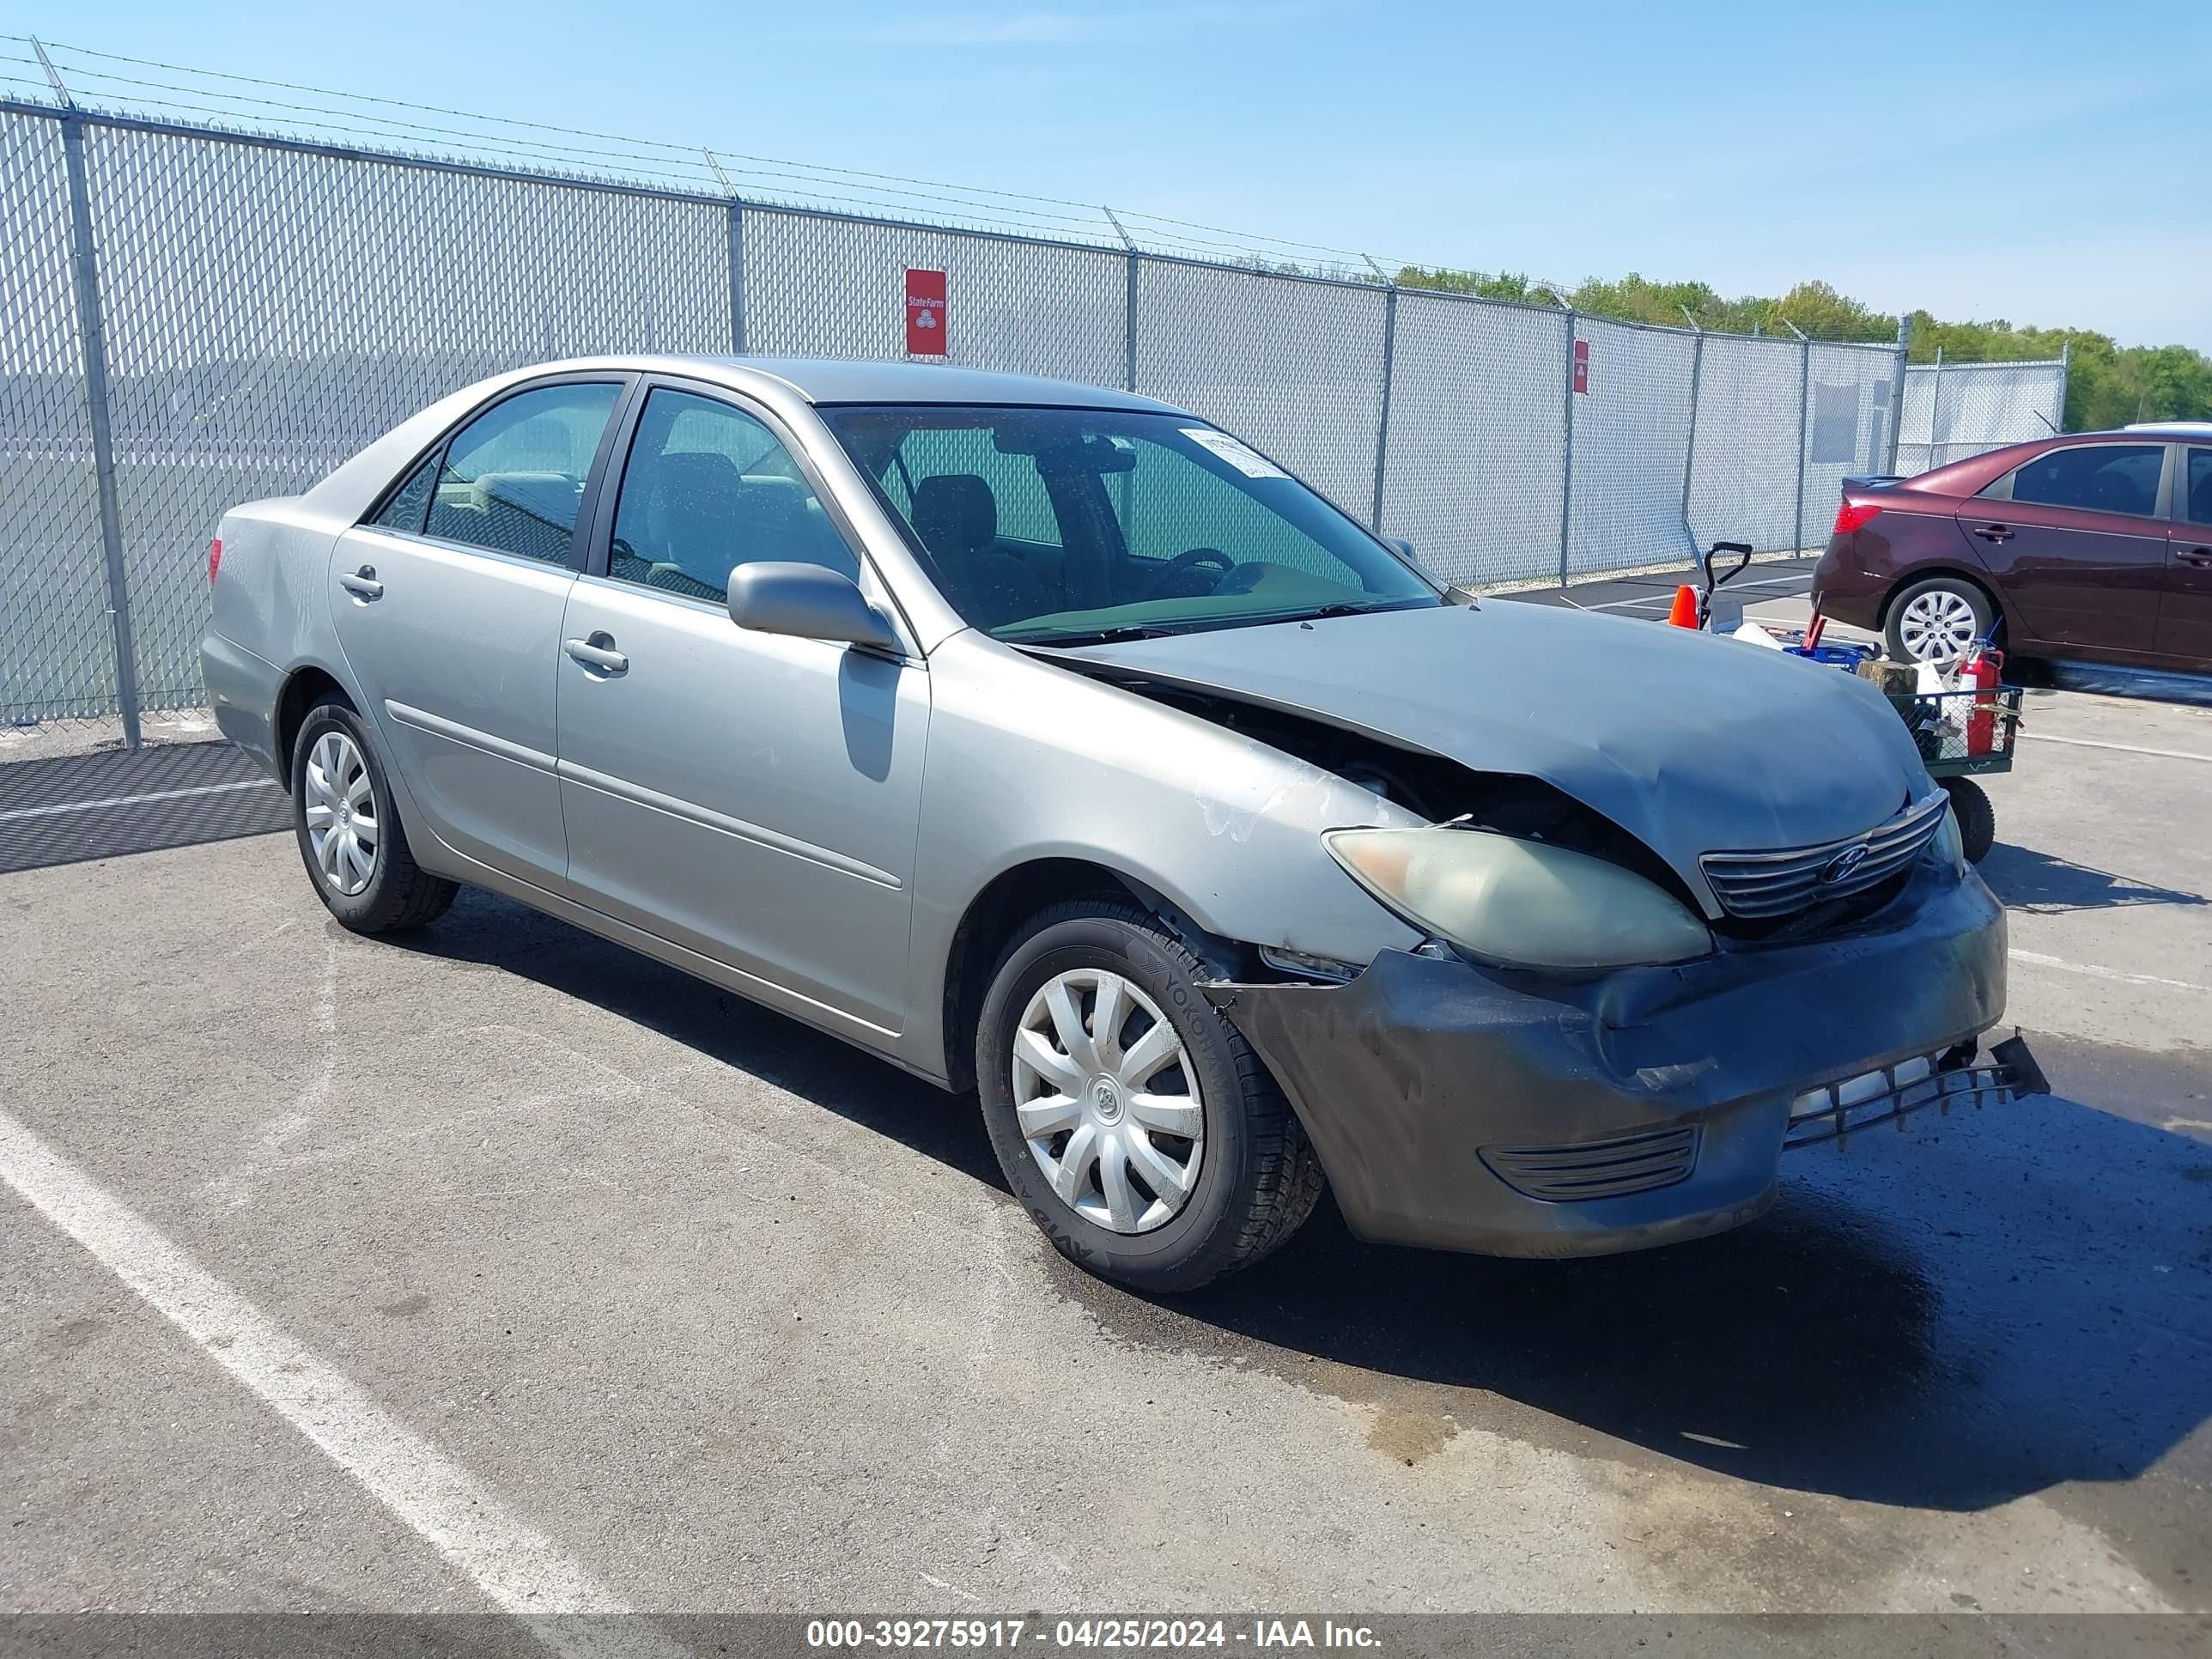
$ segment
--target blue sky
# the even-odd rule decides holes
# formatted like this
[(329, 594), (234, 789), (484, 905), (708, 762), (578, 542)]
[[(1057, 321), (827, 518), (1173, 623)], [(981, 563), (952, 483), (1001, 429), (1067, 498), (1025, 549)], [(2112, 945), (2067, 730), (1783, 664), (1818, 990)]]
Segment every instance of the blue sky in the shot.
[(2191, 149), (2212, 78), (2212, 4), (2160, 0), (2124, 7), (2037, 0), (2010, 5), (1738, 3), (1516, 5), (1273, 3), (1265, 0), (981, 7), (956, 1), (757, 5), (713, 0), (451, 0), (342, 7), (106, 0), (96, 7), (10, 4), (5, 28), (118, 52), (687, 143), (1116, 205), (1372, 252), (1377, 259), (1516, 269), (1571, 283), (1589, 274), (1705, 278), (1725, 293), (1772, 292), (1818, 276), (1881, 308), (2100, 328), (2128, 343), (2212, 344), (2212, 194)]

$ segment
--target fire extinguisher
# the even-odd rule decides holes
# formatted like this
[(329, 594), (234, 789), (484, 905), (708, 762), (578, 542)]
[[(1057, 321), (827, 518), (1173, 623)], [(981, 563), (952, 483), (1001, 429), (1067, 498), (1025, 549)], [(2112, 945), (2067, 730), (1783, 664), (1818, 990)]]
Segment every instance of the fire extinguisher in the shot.
[(1976, 692), (1966, 724), (1966, 754), (1971, 757), (1990, 755), (1994, 750), (1998, 704), (1994, 696), (1981, 694), (1992, 693), (1999, 688), (2003, 656), (1988, 639), (1974, 641), (1960, 668), (1961, 683)]

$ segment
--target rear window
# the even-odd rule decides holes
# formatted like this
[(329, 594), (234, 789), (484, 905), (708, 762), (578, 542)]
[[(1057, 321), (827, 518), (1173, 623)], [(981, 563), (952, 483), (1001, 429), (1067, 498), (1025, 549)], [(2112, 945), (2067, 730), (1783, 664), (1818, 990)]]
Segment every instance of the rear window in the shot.
[(2010, 475), (2012, 501), (2081, 510), (2148, 517), (2156, 513), (2165, 446), (2103, 444), (2051, 451), (2022, 465)]

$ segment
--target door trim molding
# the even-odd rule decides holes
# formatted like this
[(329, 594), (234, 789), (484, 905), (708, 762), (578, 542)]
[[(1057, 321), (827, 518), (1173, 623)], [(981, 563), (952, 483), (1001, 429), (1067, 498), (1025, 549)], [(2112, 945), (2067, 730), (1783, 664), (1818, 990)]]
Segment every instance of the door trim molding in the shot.
[(549, 774), (556, 772), (556, 757), (389, 698), (383, 702), (386, 714), (397, 723), (498, 757), (514, 762)]
[(768, 850), (780, 853), (896, 891), (903, 887), (896, 875), (836, 852), (596, 771), (567, 760), (554, 762), (554, 769), (562, 781), (684, 821), (710, 829)]

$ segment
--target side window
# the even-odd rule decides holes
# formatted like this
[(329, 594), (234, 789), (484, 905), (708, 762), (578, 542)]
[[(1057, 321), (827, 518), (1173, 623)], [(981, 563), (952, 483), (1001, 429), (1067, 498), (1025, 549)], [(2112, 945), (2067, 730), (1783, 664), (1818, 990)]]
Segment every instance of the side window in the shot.
[(2190, 522), (2199, 525), (2212, 525), (2212, 448), (2192, 448), (2188, 451), (2185, 487), (2185, 514)]
[(2011, 501), (2086, 511), (2143, 516), (2156, 514), (2164, 445), (2102, 444), (2051, 451), (2020, 465), (2011, 475)]
[(459, 430), (449, 442), (430, 503), (426, 534), (562, 566), (573, 566), (572, 546), (580, 500), (592, 459), (621, 388), (614, 384), (571, 384), (538, 388), (507, 398)]
[(718, 604), (725, 599), (731, 569), (745, 562), (791, 561), (819, 564), (857, 579), (860, 566), (789, 452), (765, 423), (728, 404), (663, 386), (652, 391), (639, 417), (617, 498), (609, 576)]
[(382, 527), (418, 533), (422, 531), (441, 457), (435, 453), (419, 465), (370, 522)]

